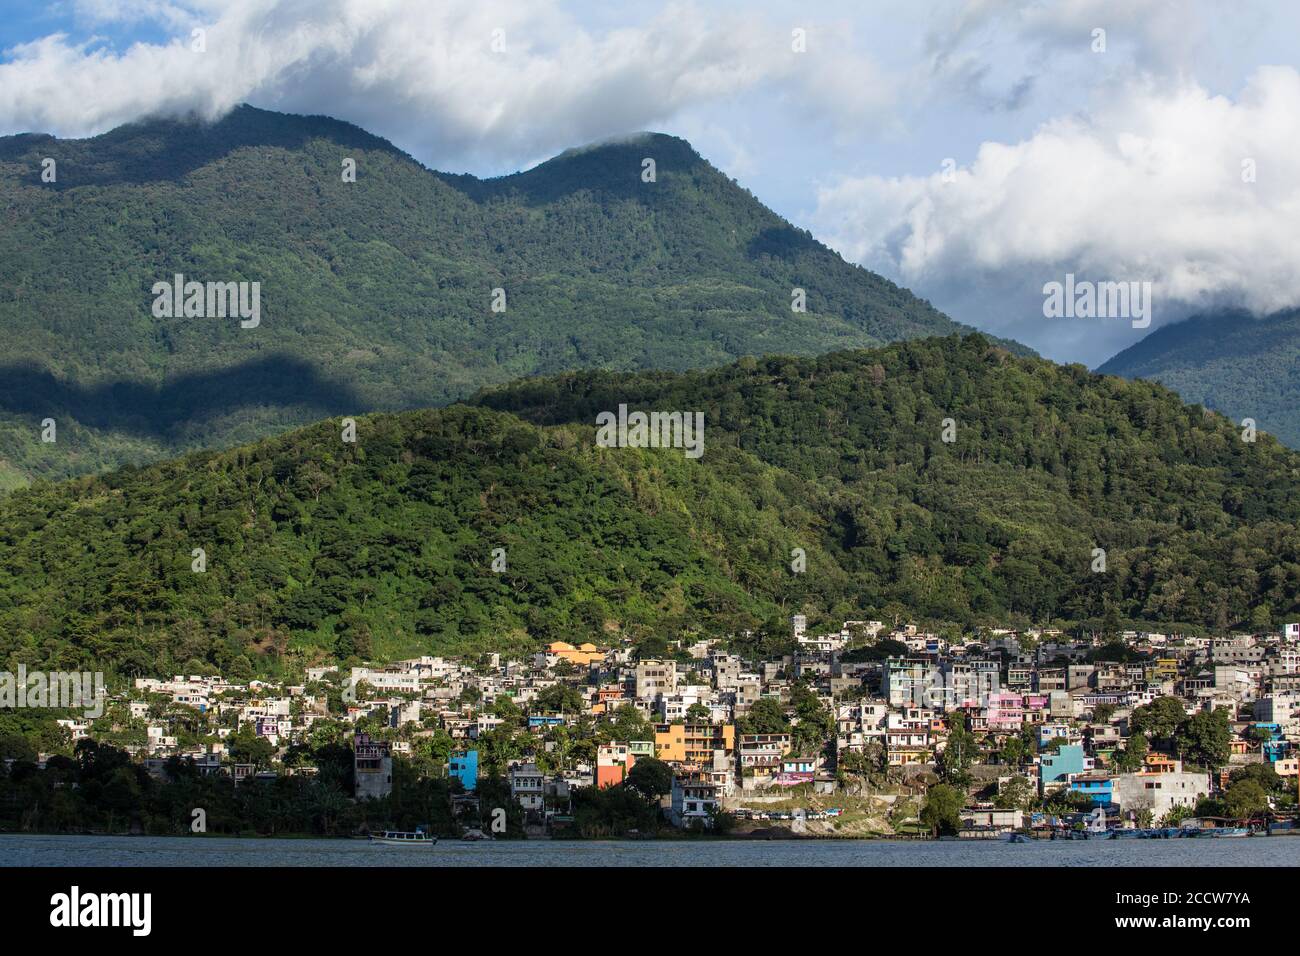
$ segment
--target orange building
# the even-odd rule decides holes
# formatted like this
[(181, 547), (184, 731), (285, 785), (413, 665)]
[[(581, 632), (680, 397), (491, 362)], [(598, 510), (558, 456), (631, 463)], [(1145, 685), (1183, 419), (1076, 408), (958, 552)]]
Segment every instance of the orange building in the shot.
[(620, 685), (613, 684), (599, 688), (591, 711), (593, 715), (600, 715), (613, 712), (621, 705), (625, 698), (624, 691)]
[(564, 641), (556, 641), (547, 646), (547, 653), (558, 657), (567, 662), (578, 666), (585, 667), (604, 659), (604, 652), (600, 651), (594, 644), (584, 643), (576, 647)]
[(635, 763), (636, 757), (630, 752), (627, 744), (613, 743), (599, 747), (597, 753), (595, 783), (597, 788), (604, 788), (622, 783)]
[(714, 752), (721, 750), (729, 757), (734, 755), (735, 745), (735, 728), (733, 724), (678, 724), (657, 724), (655, 735), (656, 755), (660, 760), (704, 767), (712, 763)]

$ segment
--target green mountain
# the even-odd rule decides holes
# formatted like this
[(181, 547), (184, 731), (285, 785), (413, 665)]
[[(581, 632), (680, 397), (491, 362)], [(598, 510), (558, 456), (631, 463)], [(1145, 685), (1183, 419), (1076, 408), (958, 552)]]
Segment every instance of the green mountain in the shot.
[(1226, 312), (1197, 317), (1161, 328), (1100, 366), (1098, 372), (1158, 381), (1172, 389), (1188, 402), (1198, 403), (1221, 412), (1238, 422), (1251, 417), (1258, 429), (1267, 430), (1292, 447), (1300, 447), (1300, 309), (1260, 317), (1238, 312)]
[[(468, 405), (359, 418), (355, 443), (346, 442), (338, 419), (234, 449), (19, 490), (0, 500), (0, 663), (171, 673), (215, 666), (227, 673), (274, 671), (287, 654), (377, 655), (529, 648), (551, 639), (655, 642), (695, 633), (726, 635), (748, 629), (779, 642), (789, 613), (807, 612), (815, 623), (867, 616), (968, 624), (1063, 620), (1113, 629), (1134, 621), (1196, 628), (1267, 627), (1300, 614), (1300, 458), (1268, 436), (1243, 444), (1232, 421), (1183, 403), (1162, 387), (1015, 356), (974, 334), (806, 358), (748, 358), (707, 372), (570, 373), (488, 389)], [(692, 459), (680, 448), (597, 447), (596, 416), (624, 404), (645, 411), (703, 412), (704, 453)], [(1094, 572), (1097, 547), (1106, 550), (1105, 571)], [(205, 570), (194, 571), (196, 548), (205, 549)]]
[[(810, 354), (956, 331), (961, 327), (905, 290), (844, 260), (770, 211), (677, 138), (650, 134), (566, 153), (527, 172), (488, 180), (429, 171), (385, 141), (343, 122), (239, 108), (215, 124), (150, 120), (83, 141), (24, 134), (0, 141), (0, 489), (36, 476), (59, 477), (253, 440), (334, 414), (443, 405), (493, 383), (580, 367), (681, 369), (716, 365), (750, 353)], [(237, 318), (155, 318), (153, 286), (179, 273), (192, 282), (260, 282), (260, 325), (242, 329)], [(40, 422), (56, 419), (56, 442), (42, 444)], [(807, 312), (791, 310), (795, 287), (806, 289)], [(656, 182), (642, 182), (643, 158), (655, 159)], [(493, 311), (493, 289), (505, 290), (505, 311)], [(53, 183), (41, 179), (46, 158), (55, 160)], [(355, 160), (355, 182), (343, 181), (346, 159)]]

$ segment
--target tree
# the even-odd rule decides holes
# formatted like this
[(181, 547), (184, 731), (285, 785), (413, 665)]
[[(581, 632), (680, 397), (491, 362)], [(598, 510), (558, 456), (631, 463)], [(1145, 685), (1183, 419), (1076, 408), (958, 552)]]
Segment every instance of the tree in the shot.
[(636, 707), (630, 704), (624, 704), (615, 711), (612, 718), (604, 723), (600, 728), (604, 741), (654, 741), (654, 730), (652, 725)]
[(1093, 720), (1095, 723), (1108, 724), (1116, 709), (1114, 704), (1102, 704), (1094, 705), (1093, 712)]
[(1036, 801), (1036, 794), (1030, 781), (1025, 776), (1015, 776), (1001, 786), (994, 800), (995, 807), (1002, 809), (1011, 809), (1030, 810)]
[(1267, 763), (1256, 763), (1237, 768), (1231, 771), (1229, 778), (1230, 784), (1248, 780), (1252, 780), (1258, 783), (1268, 793), (1278, 793), (1289, 790), (1289, 784)]
[(946, 784), (940, 784), (930, 788), (920, 815), (921, 823), (928, 828), (934, 836), (955, 834), (960, 828), (961, 824), (960, 814), (964, 804), (963, 794), (956, 788)]
[(770, 697), (763, 697), (756, 701), (750, 708), (746, 716), (740, 721), (741, 727), (740, 732), (747, 735), (758, 734), (782, 734), (790, 732), (790, 724), (778, 699)]
[(1056, 813), (1085, 812), (1093, 808), (1093, 802), (1089, 796), (1079, 791), (1064, 787), (1049, 795), (1044, 802), (1044, 808), (1050, 812)]
[(1115, 768), (1122, 773), (1131, 773), (1139, 771), (1143, 768), (1149, 749), (1147, 738), (1139, 731), (1129, 737), (1124, 749), (1115, 754), (1114, 758)]
[(510, 696), (501, 694), (494, 698), (492, 706), (493, 715), (505, 721), (513, 723), (519, 723), (523, 716), (523, 712)]
[(585, 701), (582, 695), (575, 688), (562, 684), (555, 684), (540, 691), (535, 700), (536, 706), (534, 710), (540, 713), (578, 713), (585, 709)]
[(649, 800), (656, 800), (672, 791), (673, 771), (669, 764), (652, 757), (640, 757), (627, 775), (626, 785)]
[(1022, 763), (1026, 756), (1030, 752), (1027, 744), (1023, 737), (1019, 735), (1007, 737), (998, 753), (998, 759), (1002, 764), (1013, 767), (1018, 767)]
[(1183, 704), (1176, 697), (1159, 697), (1150, 704), (1135, 708), (1130, 719), (1130, 726), (1133, 732), (1141, 732), (1149, 739), (1165, 739), (1172, 738), (1180, 725), (1187, 717)]
[(365, 660), (373, 654), (373, 636), (370, 626), (361, 614), (354, 609), (350, 608), (344, 612), (335, 628), (336, 640), (335, 648), (338, 659), (343, 660), (355, 657)]
[(972, 733), (967, 730), (964, 714), (959, 711), (950, 715), (948, 739), (945, 748), (938, 758), (938, 770), (941, 778), (947, 783), (964, 788), (970, 784), (969, 768), (979, 752), (978, 743)]
[(249, 725), (244, 725), (239, 731), (228, 738), (227, 748), (233, 762), (253, 764), (257, 769), (264, 769), (270, 765), (275, 749), (266, 738), (257, 735)]
[(1231, 744), (1231, 732), (1227, 710), (1219, 708), (1212, 711), (1201, 711), (1186, 719), (1176, 732), (1176, 742), (1179, 753), (1185, 761), (1214, 770), (1226, 764), (1230, 756)]
[(709, 707), (697, 702), (689, 706), (685, 715), (685, 719), (687, 723), (711, 723), (712, 713)]
[(1255, 779), (1243, 778), (1229, 785), (1224, 794), (1223, 800), (1226, 816), (1239, 819), (1255, 817), (1266, 813), (1269, 809), (1268, 794), (1264, 787)]

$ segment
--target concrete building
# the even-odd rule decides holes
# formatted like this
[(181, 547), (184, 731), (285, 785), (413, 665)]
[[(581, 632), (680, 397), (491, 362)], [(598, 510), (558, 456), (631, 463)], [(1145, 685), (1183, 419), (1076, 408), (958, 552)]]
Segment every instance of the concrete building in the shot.
[(1040, 788), (1045, 792), (1068, 783), (1070, 776), (1085, 773), (1084, 749), (1080, 744), (1063, 744), (1053, 753), (1044, 753), (1040, 760)]
[(655, 743), (657, 757), (667, 762), (680, 763), (702, 768), (713, 764), (715, 751), (723, 751), (725, 755), (734, 757), (735, 745), (735, 727), (731, 724), (677, 724), (660, 724), (656, 726)]
[(535, 764), (519, 764), (510, 771), (511, 795), (525, 811), (542, 811), (544, 806), (545, 776)]
[(372, 740), (367, 734), (359, 733), (354, 736), (354, 794), (357, 799), (379, 799), (392, 793), (392, 761), (390, 744), (383, 741)]
[(673, 825), (679, 828), (694, 826), (711, 826), (713, 814), (719, 806), (717, 786), (702, 775), (674, 775), (672, 786), (669, 816)]
[(1183, 771), (1181, 761), (1173, 761), (1176, 769), (1159, 772), (1141, 772), (1116, 775), (1112, 781), (1113, 800), (1120, 805), (1121, 812), (1150, 810), (1156, 823), (1174, 807), (1194, 808), (1199, 800), (1210, 793), (1210, 778), (1208, 774)]
[(655, 701), (661, 696), (675, 693), (677, 686), (677, 674), (675, 661), (645, 660), (637, 663), (635, 673), (635, 696), (638, 700)]
[(762, 776), (771, 775), (779, 772), (782, 758), (791, 749), (791, 734), (760, 734), (758, 735), (741, 735), (738, 748), (740, 768), (743, 775)]
[(595, 787), (600, 788), (613, 786), (623, 782), (636, 761), (630, 752), (627, 744), (612, 743), (598, 747), (595, 777)]

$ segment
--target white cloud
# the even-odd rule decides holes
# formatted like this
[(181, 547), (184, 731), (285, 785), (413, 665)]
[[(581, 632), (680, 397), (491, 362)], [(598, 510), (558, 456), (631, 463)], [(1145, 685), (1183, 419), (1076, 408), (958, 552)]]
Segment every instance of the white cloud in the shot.
[[(82, 20), (135, 22), (146, 18), (177, 33), (170, 44), (138, 43), (121, 52), (55, 34), (13, 49), (0, 68), (0, 128), (85, 136), (146, 115), (194, 112), (213, 118), (243, 101), (290, 111), (327, 113), (388, 136), (426, 161), (444, 165), (466, 158), (540, 158), (578, 143), (657, 126), (686, 108), (760, 90), (792, 98), (804, 107), (833, 102), (836, 115), (855, 125), (889, 108), (888, 88), (867, 59), (848, 50), (839, 31), (809, 29), (809, 54), (792, 53), (790, 27), (783, 21), (671, 2), (636, 25), (590, 29), (555, 2), (488, 0), (239, 0), (219, 5), (188, 5), (189, 19), (177, 4), (137, 0), (81, 0)], [(206, 53), (192, 51), (189, 30), (195, 25), (206, 29)], [(505, 51), (493, 50), (494, 31), (499, 30)]]
[[(940, 171), (926, 177), (849, 177), (821, 190), (814, 219), (822, 234), (847, 256), (894, 277), (964, 318), (1053, 353), (1097, 362), (1141, 336), (1122, 322), (1054, 320), (1041, 318), (1042, 285), (1071, 272), (1081, 277), (1154, 282), (1156, 324), (1224, 303), (1265, 311), (1300, 304), (1300, 73), (1289, 67), (1267, 67), (1257, 70), (1235, 100), (1210, 94), (1190, 81), (1169, 88), (1145, 80), (1111, 93), (1089, 114), (1058, 117), (1040, 126), (1032, 136), (1019, 143), (983, 142), (973, 162), (948, 183)], [(1243, 183), (1242, 163), (1253, 159), (1258, 180)]]

